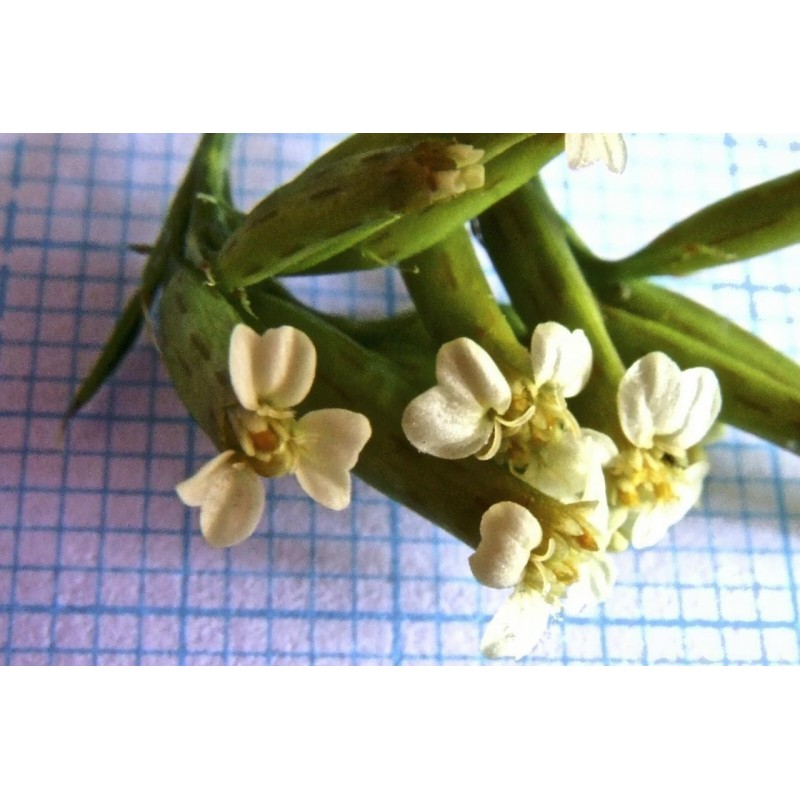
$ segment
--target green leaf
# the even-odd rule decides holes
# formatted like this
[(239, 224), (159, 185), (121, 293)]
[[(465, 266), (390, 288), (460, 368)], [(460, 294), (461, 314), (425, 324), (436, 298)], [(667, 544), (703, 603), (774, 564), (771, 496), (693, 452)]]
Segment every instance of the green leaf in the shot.
[(628, 279), (659, 275), (684, 275), (706, 268), (732, 263), (771, 252), (800, 242), (800, 170), (732, 195), (701, 210), (673, 226), (639, 251), (624, 259), (608, 262), (584, 252), (581, 257), (588, 279), (596, 285)]

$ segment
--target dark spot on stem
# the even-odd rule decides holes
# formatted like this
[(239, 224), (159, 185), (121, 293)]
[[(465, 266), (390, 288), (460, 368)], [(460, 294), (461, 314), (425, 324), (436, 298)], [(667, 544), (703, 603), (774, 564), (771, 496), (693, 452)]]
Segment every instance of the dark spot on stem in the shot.
[(189, 337), (191, 343), (205, 361), (210, 361), (211, 357), (210, 351), (200, 335), (196, 332), (192, 332)]
[(344, 187), (338, 185), (321, 189), (309, 195), (308, 200), (311, 201), (317, 201), (331, 197), (344, 191)]

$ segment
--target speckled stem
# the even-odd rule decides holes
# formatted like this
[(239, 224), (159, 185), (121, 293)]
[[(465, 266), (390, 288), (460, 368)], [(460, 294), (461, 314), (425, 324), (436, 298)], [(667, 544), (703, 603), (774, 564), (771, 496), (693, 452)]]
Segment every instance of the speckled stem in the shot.
[(462, 336), (471, 338), (483, 347), (510, 378), (516, 375), (530, 376), (530, 357), (527, 350), (517, 340), (515, 334), (498, 304), (479, 262), (471, 239), (465, 228), (461, 227), (430, 248), (401, 263), (401, 274), (425, 328), (437, 346)]

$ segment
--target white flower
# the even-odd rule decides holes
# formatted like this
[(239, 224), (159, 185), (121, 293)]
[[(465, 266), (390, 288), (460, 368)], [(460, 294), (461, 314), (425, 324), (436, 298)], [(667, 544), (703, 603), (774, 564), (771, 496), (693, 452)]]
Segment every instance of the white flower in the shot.
[(435, 372), (438, 384), (413, 400), (405, 410), (402, 419), (402, 426), (407, 439), (421, 452), (447, 459), (459, 459), (478, 453), (493, 434), (497, 437), (500, 416), (508, 410), (512, 397), (511, 388), (500, 370), (486, 351), (470, 339), (463, 337), (444, 344), (437, 353)]
[(295, 474), (302, 488), (310, 497), (328, 508), (339, 510), (349, 505), (351, 493), (350, 473), (371, 434), (370, 423), (364, 415), (342, 409), (315, 410), (295, 421), (292, 408), (303, 400), (311, 389), (316, 369), (316, 350), (307, 335), (291, 326), (270, 329), (260, 336), (247, 326), (239, 324), (232, 331), (229, 349), (229, 368), (231, 384), (240, 406), (230, 411), (229, 419), (239, 441), (240, 451), (228, 450), (214, 458), (192, 477), (178, 484), (176, 491), (184, 504), (201, 507), (200, 524), (204, 537), (213, 547), (229, 547), (252, 535), (264, 510), (265, 500), (259, 477)]
[(545, 633), (552, 609), (540, 593), (521, 582), (533, 552), (542, 543), (542, 530), (538, 521), (528, 510), (513, 502), (505, 501), (493, 505), (482, 516), (480, 528), (481, 542), (469, 561), (473, 574), (481, 584), (495, 588), (516, 587), (512, 594), (499, 609), (485, 631), (481, 644), (482, 653), (489, 658), (512, 657), (519, 659), (531, 651)]
[(621, 134), (607, 133), (565, 133), (565, 150), (568, 162), (568, 166), (572, 169), (578, 169), (599, 161), (603, 162), (610, 171), (618, 174), (623, 172), (626, 164), (627, 156), (626, 146)]
[(665, 353), (653, 352), (639, 359), (625, 373), (618, 389), (618, 408), (620, 421), (624, 434), (632, 444), (643, 449), (658, 447), (668, 453), (682, 453), (703, 439), (717, 418), (721, 407), (721, 396), (718, 380), (712, 370), (700, 367), (682, 371)]
[[(570, 331), (558, 323), (548, 322), (537, 326), (532, 337), (530, 353), (533, 379), (528, 388), (522, 385), (517, 396), (504, 375), (488, 353), (472, 340), (463, 337), (447, 343), (440, 348), (436, 361), (436, 385), (413, 400), (403, 413), (402, 426), (409, 441), (420, 451), (445, 459), (457, 459), (477, 454), (489, 447), (480, 457), (491, 458), (498, 452), (504, 429), (515, 430), (531, 419), (536, 410), (532, 401), (546, 387), (563, 407), (565, 397), (574, 396), (583, 388), (591, 371), (592, 355), (588, 340), (582, 330)], [(511, 405), (516, 401), (527, 407), (518, 409)], [(506, 416), (511, 409), (515, 416)]]
[(637, 548), (652, 546), (662, 539), (670, 527), (683, 518), (699, 499), (708, 469), (707, 459), (695, 449), (707, 435), (721, 409), (721, 395), (718, 380), (709, 368), (694, 368), (683, 371), (665, 354), (655, 351), (638, 360), (625, 373), (618, 390), (618, 411), (622, 430), (633, 446), (612, 459), (607, 470), (612, 508), (612, 528), (616, 528)]
[[(546, 631), (549, 618), (563, 607), (573, 610), (579, 610), (607, 598), (615, 577), (613, 567), (603, 552), (586, 550), (567, 538), (552, 533), (545, 548), (543, 533), (539, 522), (528, 510), (516, 503), (504, 501), (493, 505), (483, 515), (480, 526), (481, 539), (477, 550), (469, 559), (470, 567), (476, 579), (484, 585), (498, 589), (514, 587), (514, 591), (498, 610), (486, 629), (481, 644), (482, 653), (489, 658), (510, 657), (521, 658), (534, 648)], [(590, 481), (584, 500), (598, 500), (594, 510), (587, 515), (587, 520), (602, 525), (607, 524), (608, 510), (605, 504), (605, 485), (600, 472), (600, 482)]]

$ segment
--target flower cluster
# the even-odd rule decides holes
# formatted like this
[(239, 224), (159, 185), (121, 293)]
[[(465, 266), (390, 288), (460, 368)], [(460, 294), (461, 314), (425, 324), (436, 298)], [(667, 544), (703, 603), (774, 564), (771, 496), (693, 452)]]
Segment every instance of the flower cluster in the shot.
[(699, 445), (720, 412), (719, 385), (710, 369), (680, 370), (664, 353), (651, 353), (632, 365), (620, 383), (618, 395), (619, 424), (630, 444), (621, 450), (606, 434), (580, 426), (566, 404), (585, 387), (592, 369), (592, 349), (584, 333), (550, 321), (537, 326), (531, 339), (531, 375), (507, 376), (482, 347), (465, 337), (443, 345), (436, 358), (436, 385), (410, 402), (401, 421), (408, 440), (422, 452), (450, 460), (472, 456), (504, 463), (518, 478), (564, 504), (582, 503), (585, 524), (543, 527), (529, 509), (505, 500), (491, 506), (481, 518), (479, 547), (469, 560), (475, 579), (488, 587), (514, 590), (487, 627), (481, 646), (484, 655), (522, 657), (533, 648), (545, 632), (549, 618), (563, 609), (577, 610), (606, 599), (614, 582), (614, 570), (606, 550), (655, 544), (698, 500), (708, 464)]
[(241, 542), (253, 533), (264, 511), (265, 499), (259, 476), (270, 478), (294, 473), (304, 492), (324, 506), (338, 511), (349, 505), (351, 493), (351, 471), (371, 434), (370, 423), (364, 415), (343, 409), (313, 410), (297, 420), (293, 409), (309, 394), (316, 373), (316, 351), (309, 337), (298, 329), (288, 326), (268, 330), (260, 336), (247, 326), (239, 323), (232, 331), (229, 348), (229, 372), (231, 384), (239, 405), (228, 410), (228, 419), (238, 441), (239, 448), (226, 450), (176, 487), (180, 499), (187, 505), (200, 507), (200, 525), (204, 537), (213, 547), (229, 547)]

